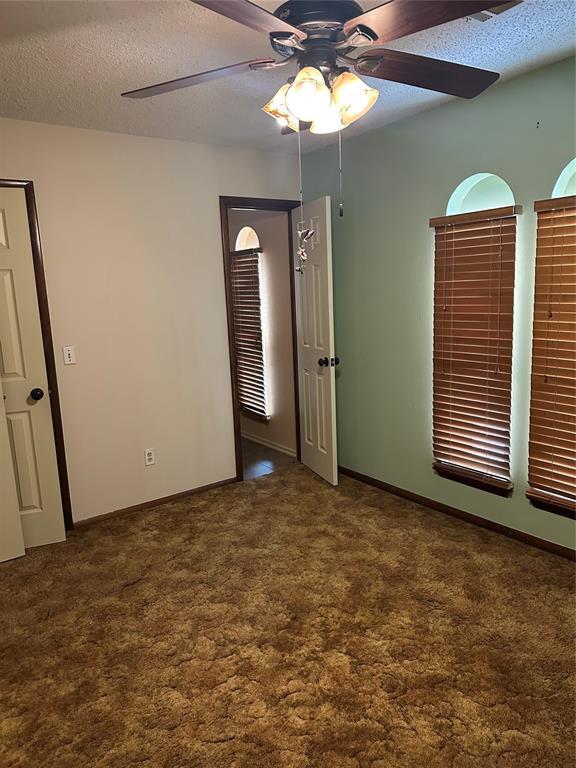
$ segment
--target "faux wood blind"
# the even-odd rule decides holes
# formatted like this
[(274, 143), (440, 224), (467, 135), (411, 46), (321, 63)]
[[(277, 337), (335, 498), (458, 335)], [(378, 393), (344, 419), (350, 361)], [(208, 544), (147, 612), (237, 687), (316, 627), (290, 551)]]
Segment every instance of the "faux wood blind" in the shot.
[(576, 249), (576, 195), (534, 203), (537, 214), (537, 241), (533, 335), (530, 423), (529, 463), (529, 496), (535, 504), (573, 514), (576, 507)]
[(435, 228), (435, 272), (433, 370), (433, 434), (434, 468), (441, 475), (506, 495), (513, 488), (510, 479), (510, 424), (513, 303), (516, 235), (516, 214), (522, 212), (519, 206), (510, 207), (432, 219), (429, 224)]
[(269, 416), (267, 406), (261, 306), (261, 249), (250, 249), (231, 253), (231, 270), (232, 300), (234, 319), (234, 334), (238, 389), (241, 410), (247, 415), (263, 420), (268, 420)]

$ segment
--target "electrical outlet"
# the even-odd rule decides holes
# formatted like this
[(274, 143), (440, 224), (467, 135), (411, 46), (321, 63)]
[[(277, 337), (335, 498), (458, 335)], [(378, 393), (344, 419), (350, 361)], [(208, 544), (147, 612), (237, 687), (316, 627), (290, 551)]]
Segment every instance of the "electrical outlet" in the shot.
[(144, 450), (145, 467), (146, 466), (150, 466), (155, 464), (155, 453), (154, 449), (150, 448)]
[(76, 364), (76, 356), (75, 349), (73, 345), (66, 345), (62, 347), (63, 354), (64, 364), (69, 365)]

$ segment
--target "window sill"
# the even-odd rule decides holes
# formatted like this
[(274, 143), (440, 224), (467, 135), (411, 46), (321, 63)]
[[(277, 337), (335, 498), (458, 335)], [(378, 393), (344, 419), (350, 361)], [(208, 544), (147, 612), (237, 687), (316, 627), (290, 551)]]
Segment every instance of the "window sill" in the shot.
[(245, 408), (241, 407), (240, 410), (242, 414), (246, 417), (258, 422), (267, 423), (270, 421), (271, 417), (263, 414), (259, 414), (251, 411)]
[(569, 499), (554, 495), (545, 491), (531, 488), (525, 493), (533, 506), (571, 519), (576, 519), (576, 502)]
[(514, 487), (511, 481), (498, 478), (442, 462), (437, 461), (432, 465), (435, 472), (442, 477), (505, 497), (510, 495)]

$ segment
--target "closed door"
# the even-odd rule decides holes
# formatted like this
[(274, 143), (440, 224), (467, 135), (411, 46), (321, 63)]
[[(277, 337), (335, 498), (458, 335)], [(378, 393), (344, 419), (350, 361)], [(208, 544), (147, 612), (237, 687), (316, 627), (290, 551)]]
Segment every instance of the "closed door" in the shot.
[(10, 450), (1, 452), (2, 476), (11, 470), (16, 489), (18, 508), (25, 547), (31, 547), (63, 540), (65, 534), (47, 376), (44, 353), (25, 194), (22, 188), (0, 188), (0, 376), (4, 399), (4, 418)]
[(334, 348), (330, 198), (324, 197), (304, 205), (303, 214), (297, 208), (293, 213), (293, 237), (296, 250), (299, 243), (298, 232), (309, 228), (315, 233), (304, 245), (308, 258), (304, 265), (302, 273), (295, 276), (300, 407), (301, 461), (334, 486), (338, 483), (336, 424), (335, 370), (337, 360)]

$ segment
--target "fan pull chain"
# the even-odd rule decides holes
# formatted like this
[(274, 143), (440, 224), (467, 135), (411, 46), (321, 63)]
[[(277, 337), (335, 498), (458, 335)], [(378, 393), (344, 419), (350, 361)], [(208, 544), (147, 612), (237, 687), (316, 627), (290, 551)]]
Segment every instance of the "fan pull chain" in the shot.
[(344, 217), (343, 194), (342, 164), (342, 146), (341, 129), (338, 132), (338, 141), (339, 163), (339, 216)]
[(299, 185), (300, 207), (300, 221), (303, 225), (303, 192), (302, 169), (301, 140), (301, 136), (300, 131), (297, 132), (298, 144), (298, 153), (299, 175)]

